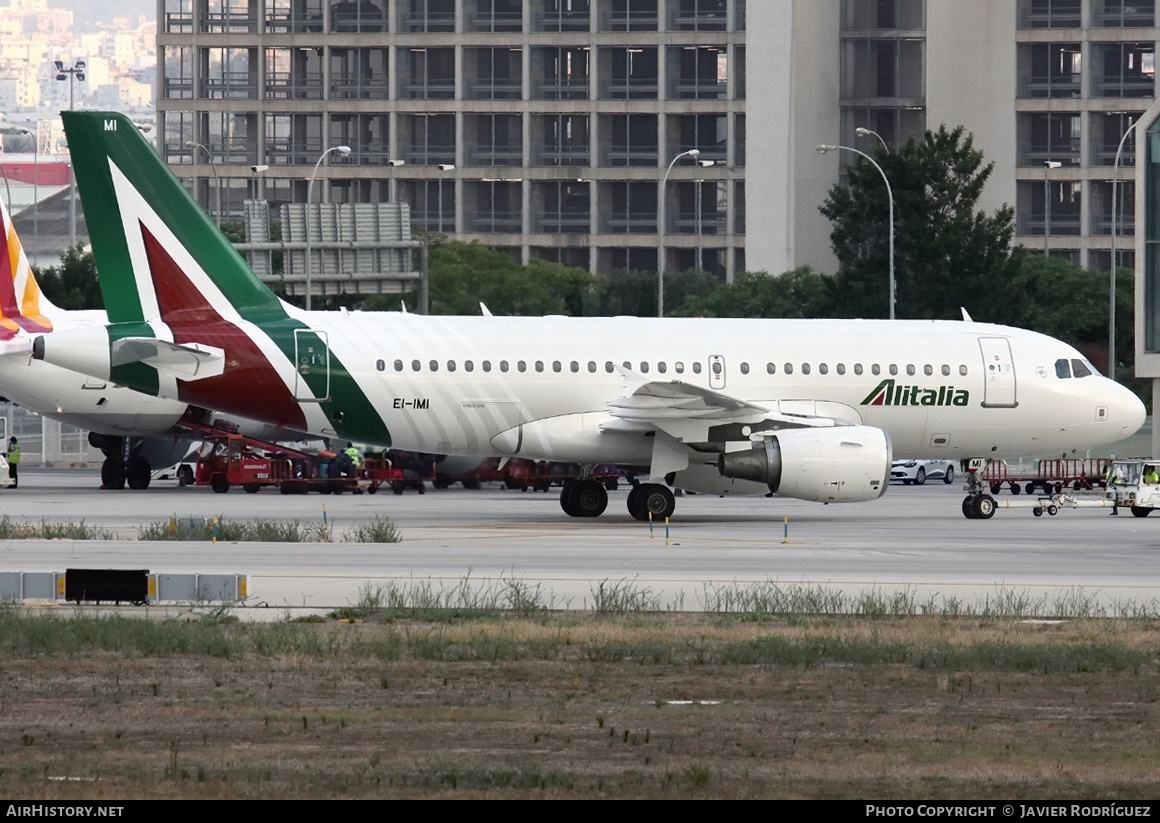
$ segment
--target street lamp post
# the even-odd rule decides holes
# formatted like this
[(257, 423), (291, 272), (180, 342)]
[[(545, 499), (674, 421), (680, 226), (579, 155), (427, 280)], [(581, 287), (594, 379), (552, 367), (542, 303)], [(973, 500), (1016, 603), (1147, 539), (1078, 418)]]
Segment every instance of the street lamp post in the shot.
[(1044, 186), (1045, 210), (1044, 245), (1044, 255), (1049, 256), (1049, 239), (1051, 231), (1051, 203), (1050, 180), (1050, 171), (1062, 167), (1062, 162), (1047, 160), (1043, 163), (1045, 167)]
[(884, 152), (889, 152), (889, 146), (879, 133), (870, 129), (863, 127), (856, 127), (855, 132), (856, 136), (860, 137), (871, 136), (875, 137), (883, 148)]
[(397, 202), (397, 193), (395, 175), (395, 168), (405, 165), (405, 160), (389, 160), (387, 164), (389, 168), (389, 198), (392, 203)]
[[(440, 174), (438, 192), (438, 232), (443, 233), (443, 200), (444, 178)], [(440, 164), (438, 167), (441, 172), (453, 171), (455, 168), (455, 164)]]
[(309, 178), (306, 206), (304, 214), (305, 221), (305, 272), (306, 294), (305, 307), (308, 312), (312, 309), (311, 255), (312, 257), (309, 211), (312, 200), (312, 192), (314, 181), (320, 166), (325, 158), (332, 152), (336, 152), (341, 156), (346, 157), (350, 155), (351, 147), (344, 145), (338, 145), (325, 150), (318, 159)]
[(189, 141), (185, 144), (187, 148), (197, 150), (199, 149), (205, 152), (209, 160), (215, 179), (215, 224), (220, 230), (221, 222), (221, 182), (213, 155), (207, 146), (195, 141)]
[[(78, 59), (73, 66), (65, 68), (63, 61), (54, 61), (54, 65), (57, 72), (56, 81), (68, 80), (70, 97), (69, 111), (74, 110), (75, 100), (74, 90), (76, 81), (85, 81), (86, 62)], [(70, 246), (76, 246), (76, 200), (75, 177), (70, 162), (69, 171), (69, 206)]]
[(838, 150), (850, 151), (864, 158), (874, 166), (884, 181), (888, 197), (889, 242), (889, 319), (893, 321), (896, 317), (896, 290), (894, 201), (892, 190), (888, 179), (882, 167), (869, 155), (857, 149), (839, 145), (819, 144), (816, 148), (819, 155)]
[(1115, 157), (1112, 184), (1111, 259), (1109, 282), (1109, 314), (1108, 375), (1109, 379), (1115, 380), (1115, 338), (1117, 275), (1116, 247), (1118, 223), (1118, 204), (1117, 193), (1118, 177), (1124, 145), (1134, 129), (1136, 121), (1132, 121), (1121, 137)]
[(699, 157), (700, 153), (699, 149), (694, 148), (677, 154), (670, 162), (664, 175), (661, 184), (658, 201), (658, 229), (659, 239), (658, 260), (657, 317), (664, 317), (664, 280), (667, 260), (665, 242), (667, 212), (666, 203), (667, 183), (671, 172), (678, 161), (685, 157), (695, 159)]

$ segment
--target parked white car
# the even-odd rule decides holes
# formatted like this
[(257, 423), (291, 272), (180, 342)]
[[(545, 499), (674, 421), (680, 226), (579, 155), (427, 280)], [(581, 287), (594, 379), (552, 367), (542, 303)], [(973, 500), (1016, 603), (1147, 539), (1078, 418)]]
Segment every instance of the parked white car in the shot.
[(891, 482), (901, 482), (905, 485), (923, 485), (928, 480), (940, 480), (949, 485), (954, 481), (955, 473), (954, 461), (944, 460), (911, 460), (893, 460), (891, 471)]

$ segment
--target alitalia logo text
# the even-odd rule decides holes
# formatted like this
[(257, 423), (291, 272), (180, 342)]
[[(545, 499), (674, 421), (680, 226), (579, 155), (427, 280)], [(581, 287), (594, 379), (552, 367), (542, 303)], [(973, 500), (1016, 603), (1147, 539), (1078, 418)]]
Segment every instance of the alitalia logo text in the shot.
[(894, 379), (888, 378), (878, 384), (863, 400), (860, 405), (869, 406), (968, 406), (969, 391), (951, 386), (940, 386), (936, 388), (925, 388), (915, 385), (898, 385)]

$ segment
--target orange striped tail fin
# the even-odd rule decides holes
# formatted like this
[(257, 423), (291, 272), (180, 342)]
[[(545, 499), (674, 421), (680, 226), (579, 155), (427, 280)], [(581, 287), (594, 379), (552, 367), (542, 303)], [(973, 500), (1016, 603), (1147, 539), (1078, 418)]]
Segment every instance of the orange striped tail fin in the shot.
[(0, 340), (10, 339), (22, 331), (41, 333), (52, 331), (52, 321), (42, 313), (42, 306), (51, 307), (51, 303), (42, 294), (13, 225), (7, 208), (0, 202), (0, 226), (4, 239), (4, 245), (0, 253)]

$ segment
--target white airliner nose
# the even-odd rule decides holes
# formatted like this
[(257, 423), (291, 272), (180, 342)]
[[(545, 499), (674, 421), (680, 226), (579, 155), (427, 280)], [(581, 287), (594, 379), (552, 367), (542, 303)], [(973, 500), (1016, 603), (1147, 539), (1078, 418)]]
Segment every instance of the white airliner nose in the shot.
[(1108, 419), (1111, 424), (1120, 428), (1121, 432), (1118, 439), (1122, 439), (1133, 435), (1144, 425), (1146, 414), (1144, 403), (1132, 392), (1122, 385), (1109, 380), (1110, 385), (1102, 393), (1101, 402), (1106, 404), (1108, 411)]

